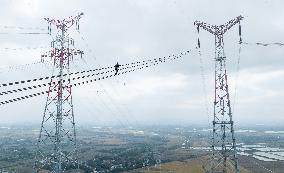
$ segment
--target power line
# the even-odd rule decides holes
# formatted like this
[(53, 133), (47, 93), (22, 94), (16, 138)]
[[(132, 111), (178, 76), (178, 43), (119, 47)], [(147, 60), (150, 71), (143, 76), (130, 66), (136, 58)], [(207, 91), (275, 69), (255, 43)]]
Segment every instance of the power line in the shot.
[[(101, 83), (99, 83), (100, 87), (102, 87), (106, 94), (109, 99), (113, 105), (118, 111), (121, 115), (124, 115), (123, 110), (122, 112), (118, 105), (116, 104), (115, 104), (113, 100), (103, 86), (103, 84)], [(88, 44), (85, 39), (79, 31), (79, 33), (81, 38), (83, 42), (85, 42), (86, 47), (90, 54), (92, 54), (91, 58), (92, 57), (96, 62), (96, 58), (93, 55), (93, 51), (90, 49)], [(117, 95), (117, 90), (113, 86), (112, 84), (110, 85), (113, 90)], [(91, 64), (87, 63), (85, 62), (87, 61), (83, 61), (85, 64), (89, 66)], [(128, 111), (129, 114), (129, 108), (128, 110), (126, 105), (125, 108), (127, 109), (124, 109)], [(98, 62), (98, 64), (101, 69), (101, 66)], [(132, 119), (135, 119), (133, 116)], [(126, 118), (127, 122), (129, 121)], [(128, 113), (124, 114), (127, 115), (127, 114)]]
[(235, 112), (235, 106), (236, 102), (237, 92), (239, 77), (240, 70), (241, 56), (242, 45), (240, 42), (239, 47), (238, 53), (237, 66), (236, 71), (235, 82), (234, 95), (233, 106), (232, 104), (233, 115)]
[[(21, 92), (29, 90), (33, 90), (34, 89), (48, 86), (53, 85), (60, 84), (61, 81), (52, 81), (50, 82), (41, 84), (31, 85), (33, 86), (28, 86), (16, 89), (8, 90), (0, 92), (0, 95), (6, 95)], [(62, 80), (62, 83), (69, 83), (72, 81), (78, 80), (81, 79), (86, 79), (91, 77), (100, 75), (109, 73), (114, 71), (115, 70), (110, 71), (110, 70), (106, 71), (105, 71), (82, 76), (74, 77), (67, 80)], [(32, 82), (39, 81), (46, 79), (49, 79), (49, 76), (44, 78), (34, 79), (32, 80), (22, 81), (23, 85), (26, 81), (26, 83)], [(70, 73), (69, 78), (71, 75), (72, 74), (81, 74), (83, 73), (92, 71), (93, 70), (89, 70), (87, 71), (83, 71), (74, 73)], [(127, 66), (124, 68), (122, 68), (122, 70), (139, 66), (141, 65), (137, 65), (135, 66)], [(53, 79), (61, 77), (59, 76), (54, 76), (54, 75), (50, 77), (50, 79)], [(14, 82), (14, 84), (18, 84), (18, 82)], [(7, 84), (2, 85), (5, 86), (7, 86)], [(66, 75), (68, 74), (64, 75), (62, 76), (68, 76)], [(12, 86), (12, 83), (8, 83), (11, 84)], [(110, 69), (112, 68), (111, 66)], [(108, 69), (107, 67), (106, 69)]]
[(7, 47), (0, 49), (0, 50), (7, 51), (19, 51), (30, 50), (45, 49), (50, 48), (47, 46), (37, 46), (33, 47), (26, 47), (12, 48)]
[[(114, 68), (112, 66), (108, 66), (110, 67), (105, 67), (98, 69), (87, 70), (74, 72), (69, 74), (63, 74), (62, 77), (68, 76), (71, 77), (69, 76), (80, 74), (92, 72), (104, 70), (108, 70), (109, 71), (104, 71), (87, 75), (75, 77), (71, 78), (67, 80), (62, 80), (62, 83), (68, 82), (76, 80), (88, 78), (106, 73), (110, 73), (110, 69)], [(38, 78), (26, 80), (18, 81), (13, 82), (5, 83), (0, 84), (0, 87), (4, 87), (22, 84), (28, 83), (41, 81), (49, 79), (54, 79), (59, 78), (62, 76), (59, 75), (55, 76), (54, 74), (53, 76), (49, 76)], [(0, 92), (0, 95), (5, 95), (9, 94), (33, 89), (42, 87), (53, 84), (54, 86), (58, 81), (51, 81), (51, 82), (43, 84), (39, 84), (21, 88)], [(123, 67), (122, 70), (126, 69), (133, 68), (143, 65), (147, 66), (148, 63), (144, 63), (147, 62), (147, 61), (151, 63), (158, 62), (157, 59), (153, 58), (155, 59), (149, 59), (146, 61), (139, 61), (131, 63), (129, 63), (121, 65)], [(173, 56), (169, 56), (169, 58), (171, 57)]]
[[(16, 85), (28, 83), (40, 81), (44, 80), (53, 79), (61, 77), (61, 75), (52, 75), (54, 76), (49, 76), (37, 78), (24, 80), (11, 82), (8, 83), (4, 83), (0, 84), (0, 88), (2, 87), (6, 87)], [(68, 73), (62, 74), (62, 77), (64, 77), (68, 75), (70, 76), (73, 75), (81, 74), (86, 73), (98, 71), (108, 69), (114, 68), (111, 66), (102, 68), (98, 69), (95, 69), (80, 71), (75, 72), (67, 74)], [(73, 80), (75, 80), (74, 78)]]
[(7, 35), (12, 34), (27, 35), (48, 35), (48, 33), (36, 32), (20, 32), (14, 33), (4, 32), (0, 32), (0, 35)]
[[(4, 87), (16, 85), (27, 83), (40, 81), (45, 80), (56, 78), (58, 78), (61, 76), (59, 75), (55, 76), (54, 74), (53, 76), (39, 77), (41, 78), (29, 79), (25, 80), (17, 81), (6, 83), (4, 83), (0, 84), (0, 87)], [(109, 67), (104, 67), (93, 69), (86, 70), (82, 71), (73, 72), (68, 74), (66, 73), (62, 75), (63, 77), (69, 75), (75, 75), (80, 73), (81, 74), (85, 73), (94, 72), (96, 71), (110, 69), (114, 67), (112, 66), (107, 66)], [(120, 66), (127, 66), (138, 64), (145, 63), (147, 61), (153, 61), (157, 59), (148, 59), (148, 60), (132, 62), (132, 63), (123, 64)], [(38, 64), (39, 62), (35, 63), (33, 64)], [(26, 64), (29, 65), (31, 64)], [(169, 57), (171, 57), (170, 55)], [(126, 67), (128, 68), (130, 67)]]
[[(161, 61), (160, 62), (161, 58), (158, 62), (156, 58), (156, 60), (151, 62), (141, 61), (145, 63), (139, 63), (143, 65), (132, 66), (134, 67), (138, 67), (135, 69), (135, 68), (133, 69), (129, 67), (123, 67), (127, 70), (125, 71), (120, 72), (116, 75), (120, 75), (132, 72), (153, 66), (155, 66), (165, 61)], [(24, 96), (11, 99), (0, 102), (0, 106), (3, 105), (19, 101), (34, 97), (55, 91), (57, 91), (57, 89), (48, 89), (50, 90), (38, 92), (33, 94), (26, 95)], [(87, 84), (101, 80), (113, 77), (115, 76), (114, 74), (110, 74), (105, 76), (92, 79), (85, 81), (79, 82), (74, 84), (70, 84), (70, 87), (83, 85)], [(173, 60), (183, 57), (180, 55), (186, 55), (191, 51), (187, 51), (183, 53), (178, 55), (174, 55), (172, 59), (170, 58), (167, 59), (169, 60)], [(58, 82), (52, 81), (51, 84), (54, 85), (55, 85), (61, 82)], [(115, 70), (110, 70), (106, 72), (110, 72), (114, 73)], [(63, 82), (65, 80), (62, 80), (62, 84)], [(163, 58), (166, 59), (166, 57)], [(171, 57), (173, 56), (168, 56)]]
[(271, 46), (284, 46), (284, 43), (278, 42), (269, 43), (259, 42), (254, 43), (242, 42), (242, 44), (247, 45), (251, 45), (262, 46), (266, 47)]
[(45, 28), (37, 27), (30, 27), (16, 26), (4, 25), (0, 25), (0, 28), (5, 29), (10, 29), (25, 30), (38, 30), (45, 31), (46, 29)]
[(45, 65), (43, 66), (51, 65), (51, 63), (48, 63), (44, 62), (44, 63), (40, 61), (35, 62), (31, 63), (30, 63), (18, 65), (8, 66), (4, 66), (0, 67), (0, 72), (1, 70), (0, 74), (1, 73), (9, 72), (19, 70), (24, 70), (28, 69), (33, 66), (38, 65)]
[[(271, 170), (258, 163), (257, 161), (252, 160), (253, 163), (263, 169), (269, 172), (269, 173), (273, 173), (275, 172)], [(254, 159), (253, 157), (252, 159)]]

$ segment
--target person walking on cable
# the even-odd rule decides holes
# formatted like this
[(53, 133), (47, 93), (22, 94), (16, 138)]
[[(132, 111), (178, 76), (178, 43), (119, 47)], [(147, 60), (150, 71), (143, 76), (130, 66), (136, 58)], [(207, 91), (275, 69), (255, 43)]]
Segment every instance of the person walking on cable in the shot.
[(117, 64), (114, 66), (115, 70), (115, 75), (117, 75), (119, 70), (119, 67), (122, 66), (118, 64), (118, 61)]

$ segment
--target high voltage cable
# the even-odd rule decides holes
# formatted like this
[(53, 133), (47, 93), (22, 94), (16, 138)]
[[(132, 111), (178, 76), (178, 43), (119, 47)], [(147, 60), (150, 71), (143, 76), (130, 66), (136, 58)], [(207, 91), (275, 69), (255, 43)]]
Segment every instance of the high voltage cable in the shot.
[[(54, 85), (58, 83), (60, 83), (60, 81), (53, 81), (51, 82), (30, 86), (25, 87), (17, 89), (10, 90), (6, 91), (0, 92), (0, 95), (5, 95), (20, 92), (34, 89), (39, 88), (53, 84)], [(82, 76), (74, 77), (66, 80), (62, 80), (62, 83), (69, 82), (76, 80), (83, 79), (91, 77), (108, 73), (113, 71), (104, 71), (102, 72), (96, 73)], [(71, 74), (77, 74), (81, 73), (81, 74), (86, 72), (90, 72), (92, 70), (87, 70), (89, 71), (84, 71), (73, 73)], [(121, 69), (124, 69), (122, 70), (135, 67), (140, 66), (138, 65), (136, 66), (129, 66)], [(56, 76), (51, 76), (51, 79), (53, 79), (57, 77), (60, 77), (60, 75)], [(103, 69), (110, 69), (114, 67), (108, 67), (106, 68), (100, 68)], [(26, 80), (30, 82), (37, 80), (33, 79), (35, 80)], [(43, 78), (39, 78), (39, 80), (43, 80)], [(68, 75), (64, 75), (62, 76), (66, 76)]]
[[(277, 45), (278, 46), (284, 46), (284, 43), (279, 42), (271, 43), (262, 43), (258, 42), (254, 43), (242, 42), (242, 44), (248, 45), (252, 45), (267, 46)], [(39, 64), (43, 62), (38, 61), (30, 64), (26, 64), (17, 66), (13, 66), (5, 67), (3, 68), (16, 69), (26, 68), (29, 67), (31, 65)], [(5, 50), (16, 50), (33, 49), (39, 49), (46, 48), (48, 47), (41, 46), (39, 47), (33, 47), (17, 48), (2, 48)], [(33, 79), (34, 80), (26, 80), (26, 82), (21, 81), (19, 82), (14, 82), (14, 84), (13, 85), (26, 83), (31, 82), (37, 81)], [(0, 84), (0, 87), (7, 86), (11, 86), (10, 83), (8, 84)], [(54, 78), (55, 76), (53, 76), (49, 78)], [(50, 79), (46, 77), (45, 77), (45, 79)], [(95, 69), (98, 70), (102, 70), (100, 69)], [(85, 72), (89, 72), (91, 71), (87, 71)], [(37, 80), (41, 80), (43, 79), (39, 79)], [(61, 76), (56, 76), (58, 77), (60, 77)], [(124, 64), (127, 65), (129, 64)]]
[(240, 44), (251, 45), (264, 46), (264, 47), (271, 46), (284, 46), (284, 43), (279, 42), (269, 43), (258, 42), (254, 43), (243, 42)]
[(238, 53), (237, 66), (236, 71), (235, 82), (234, 93), (234, 97), (232, 107), (232, 112), (234, 115), (235, 111), (236, 100), (237, 94), (238, 85), (239, 79), (240, 67), (241, 57), (242, 45), (240, 42), (239, 47)]
[(261, 168), (271, 173), (273, 173), (275, 172), (265, 167), (257, 162), (253, 160), (252, 161), (252, 162)]
[(0, 50), (7, 51), (17, 51), (30, 50), (34, 50), (41, 49), (50, 48), (47, 46), (39, 46), (35, 47), (26, 47), (12, 48), (7, 47), (3, 48), (0, 49)]
[[(20, 92), (34, 89), (43, 87), (51, 84), (55, 85), (57, 83), (54, 81), (52, 82), (41, 84), (30, 86), (25, 87), (17, 89), (10, 90), (6, 91), (0, 92), (0, 95), (5, 95)], [(81, 79), (87, 78), (102, 74), (107, 73), (109, 73), (109, 71), (105, 71), (107, 72), (103, 72), (90, 75), (75, 77), (71, 78), (71, 79), (61, 81), (63, 82), (63, 83)], [(92, 70), (78, 72), (72, 73), (71, 72), (69, 76), (72, 74), (77, 74), (82, 73), (80, 74), (87, 72), (99, 70), (104, 69), (110, 69), (114, 67), (105, 67), (107, 68), (103, 68)], [(126, 69), (133, 68), (141, 65), (132, 66), (128, 66), (132, 64), (139, 64), (142, 62), (135, 62), (137, 63), (133, 63), (122, 65), (122, 66), (129, 65), (121, 69)], [(47, 77), (46, 78), (42, 78), (30, 80), (24, 81), (22, 82), (34, 82), (34, 81), (46, 79)], [(52, 76), (49, 78), (53, 79), (57, 77), (60, 77), (60, 75), (56, 76)], [(67, 76), (67, 74), (62, 75), (65, 76)], [(18, 84), (18, 82), (14, 82), (17, 84)], [(4, 86), (7, 86), (5, 83)], [(147, 60), (150, 61), (152, 60)], [(144, 62), (146, 61), (141, 61)], [(13, 83), (8, 83), (11, 84)], [(152, 61), (151, 63), (153, 63)], [(144, 65), (143, 63), (142, 65)]]
[[(16, 85), (23, 84), (27, 83), (40, 81), (44, 80), (57, 78), (61, 76), (59, 75), (52, 75), (54, 76), (49, 76), (38, 78), (25, 80), (17, 81), (13, 82), (5, 83), (0, 84), (0, 88), (3, 87), (11, 86)], [(84, 71), (77, 72), (73, 72), (69, 74), (64, 74), (62, 75), (63, 77), (68, 75), (81, 74), (91, 72), (98, 71), (100, 70), (114, 68), (112, 67), (104, 67), (106, 68), (95, 69)]]
[[(20, 97), (13, 99), (8, 100), (0, 102), (0, 106), (6, 104), (22, 100), (29, 98), (35, 97), (41, 95), (54, 91), (57, 91), (57, 89), (52, 89), (54, 90), (49, 90), (36, 93)], [(79, 82), (71, 85), (71, 87), (74, 86), (78, 86), (93, 82), (98, 81), (96, 80), (106, 79), (115, 75), (109, 75), (107, 76), (100, 77), (98, 78), (92, 79), (88, 81)], [(135, 71), (133, 70), (128, 70), (130, 71), (126, 71), (128, 72)], [(119, 73), (116, 75), (124, 74), (124, 72), (123, 73)], [(109, 72), (113, 72), (116, 70), (113, 70)]]
[[(115, 115), (115, 113), (114, 115), (110, 108), (108, 106), (108, 109), (107, 106), (103, 104), (103, 101), (98, 99), (100, 101), (101, 105), (102, 105), (107, 108), (113, 117), (115, 119), (116, 119), (121, 123)], [(93, 109), (91, 109), (87, 106), (86, 105), (88, 104), (83, 104), (84, 107), (85, 105), (85, 107), (90, 114), (96, 115), (96, 113), (94, 113)], [(88, 102), (92, 104), (94, 104), (94, 103), (93, 99), (91, 99), (88, 97), (84, 98), (87, 99)], [(104, 113), (103, 112), (102, 110), (99, 110), (99, 107), (96, 107), (95, 111), (96, 109), (99, 113), (100, 114)], [(107, 131), (113, 134), (114, 132), (112, 131), (108, 128), (105, 129), (109, 130)], [(96, 117), (97, 121), (95, 122), (100, 122), (99, 116)], [(102, 127), (106, 127), (106, 124), (104, 123), (100, 125), (104, 126)], [(100, 97), (99, 94), (98, 97)]]
[(17, 34), (24, 35), (39, 35), (43, 34), (44, 35), (48, 35), (48, 33), (33, 32), (22, 32), (14, 33), (4, 32), (0, 32), (0, 35)]
[[(199, 69), (200, 67), (200, 72), (202, 83), (203, 96), (204, 98), (203, 97), (204, 104), (206, 111), (207, 118), (208, 124), (208, 128), (210, 129), (212, 128), (211, 125), (210, 121), (209, 108), (207, 100), (209, 100), (208, 98), (208, 94), (206, 88), (206, 79), (204, 65), (200, 48), (198, 50), (199, 61), (200, 65)], [(210, 132), (209, 135), (211, 135)]]
[[(27, 83), (40, 81), (45, 80), (51, 79), (58, 78), (61, 76), (59, 75), (55, 76), (54, 74), (53, 76), (49, 76), (38, 78), (25, 80), (12, 82), (6, 83), (4, 83), (0, 84), (0, 88), (3, 87), (11, 86), (16, 85), (23, 84)], [(107, 67), (105, 67), (101, 68), (88, 70), (73, 72), (69, 74), (63, 74), (63, 76), (72, 75), (74, 75), (86, 73), (98, 71), (106, 69), (114, 68), (111, 66)], [(136, 62), (123, 65), (120, 66), (130, 65), (134, 65), (138, 63), (145, 62), (147, 61), (138, 61)], [(39, 62), (35, 63), (33, 64), (38, 64)], [(28, 63), (27, 65), (29, 65)]]
[[(52, 84), (54, 85), (58, 82), (52, 81), (54, 82), (50, 82), (42, 84), (41, 84), (30, 86), (20, 88), (6, 91), (0, 92), (0, 95), (5, 95), (20, 92), (34, 89), (43, 87)], [(70, 79), (66, 80), (63, 80), (62, 83), (68, 82), (76, 80), (83, 79), (99, 75), (111, 72), (109, 71), (103, 71), (103, 72), (91, 74), (82, 76), (74, 77)], [(133, 68), (138, 66), (140, 65), (135, 65), (137, 66), (127, 66), (124, 68), (121, 69), (126, 69)], [(73, 73), (71, 74), (77, 74), (81, 73), (81, 74), (86, 72), (90, 72), (92, 70), (87, 70), (89, 71), (84, 71)], [(28, 80), (24, 82), (33, 82), (38, 80), (34, 79), (32, 80)], [(52, 76), (49, 78), (53, 79), (61, 76), (57, 75), (59, 76)], [(114, 67), (108, 67), (106, 68), (100, 68), (103, 69), (110, 69)], [(39, 78), (39, 80), (42, 80), (47, 78)], [(5, 83), (4, 86), (7, 86)], [(68, 75), (64, 75), (62, 76), (66, 76)], [(99, 68), (98, 70), (100, 70)]]
[[(115, 107), (119, 114), (121, 114), (122, 116), (125, 115), (127, 114), (123, 112), (125, 111), (121, 111), (120, 107), (116, 104), (108, 93), (106, 89), (105, 91), (105, 88), (104, 88), (102, 83), (99, 83), (100, 86), (106, 94), (107, 97), (109, 98), (110, 102), (113, 106), (114, 109)], [(84, 43), (85, 41), (85, 45), (87, 49), (90, 54), (93, 54), (92, 50), (90, 49), (88, 44), (84, 38), (81, 34), (79, 31), (79, 33), (81, 38)], [(112, 84), (110, 85), (113, 90), (116, 91), (113, 89), (115, 89)], [(84, 61), (85, 64), (89, 66), (89, 64)], [(96, 58), (93, 58), (96, 56), (92, 56), (93, 59), (96, 60)], [(104, 100), (100, 100), (100, 99), (98, 100), (102, 102)], [(126, 120), (128, 123), (129, 125), (129, 122), (126, 118)], [(98, 62), (99, 67), (101, 67), (101, 66)], [(132, 119), (135, 119), (133, 116)], [(97, 96), (100, 97), (100, 95)]]
[[(38, 78), (25, 80), (17, 81), (13, 82), (5, 83), (0, 84), (0, 88), (3, 87), (11, 86), (16, 85), (23, 84), (27, 83), (40, 81), (45, 80), (52, 79), (60, 77), (60, 75), (52, 75), (54, 76), (49, 76)], [(108, 66), (110, 67), (105, 67), (97, 69), (93, 69), (81, 71), (73, 72), (69, 74), (63, 74), (63, 78), (64, 77), (68, 75), (81, 74), (91, 72), (107, 69), (113, 68), (113, 66)], [(149, 59), (147, 60), (139, 61), (125, 64), (120, 66), (123, 66), (121, 67), (125, 66), (134, 65), (139, 63), (143, 63), (147, 61), (151, 61), (151, 59)], [(173, 55), (169, 56), (169, 58), (173, 56), (175, 56), (176, 55)], [(157, 59), (152, 59), (155, 60)], [(162, 59), (161, 57), (160, 59)]]
[(47, 30), (45, 28), (37, 27), (29, 27), (15, 26), (1, 25), (0, 26), (1, 30), (2, 28), (7, 29), (11, 29), (26, 30), (41, 30), (42, 31)]
[[(165, 62), (166, 58), (167, 57), (164, 57), (164, 61), (161, 61), (160, 57), (159, 60), (155, 59), (153, 59), (155, 63), (151, 62), (153, 60), (147, 60), (150, 61), (149, 63), (145, 61), (141, 61), (144, 62), (141, 67), (138, 65), (133, 67), (137, 67), (139, 68), (133, 69), (132, 69), (120, 72), (117, 75), (120, 75), (125, 74), (131, 72), (135, 72), (133, 71), (139, 70), (150, 67), (152, 65), (148, 65), (152, 63), (153, 63), (153, 65), (154, 66), (160, 63)], [(0, 102), (0, 106), (6, 104), (22, 100), (34, 97), (48, 93), (54, 91), (58, 91), (55, 89), (51, 90), (49, 90), (36, 93), (12, 99)], [(89, 80), (76, 83), (71, 85), (71, 87), (76, 86), (78, 86), (90, 83), (101, 80), (109, 78), (116, 76), (116, 75), (112, 74), (108, 75)], [(173, 55), (174, 59), (170, 59), (171, 55), (170, 57), (166, 59), (172, 60), (183, 57), (181, 55), (185, 55), (191, 51), (186, 51), (185, 53), (181, 53), (179, 56)], [(109, 70), (105, 73), (111, 72), (115, 72), (115, 70)], [(123, 70), (130, 68), (128, 67), (124, 67)], [(55, 84), (56, 84), (56, 82), (52, 83)], [(66, 80), (69, 81), (69, 80), (70, 79)]]
[(33, 65), (39, 64), (43, 64), (42, 63), (41, 61), (39, 61), (35, 62), (26, 64), (18, 65), (8, 66), (4, 66), (0, 67), (0, 71), (4, 71), (5, 69), (9, 70), (20, 69), (25, 69)]

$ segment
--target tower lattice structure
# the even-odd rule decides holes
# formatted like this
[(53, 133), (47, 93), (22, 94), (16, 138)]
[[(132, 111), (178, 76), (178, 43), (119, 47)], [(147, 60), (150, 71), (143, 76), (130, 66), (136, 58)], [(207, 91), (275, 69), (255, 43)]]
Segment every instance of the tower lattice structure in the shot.
[(48, 30), (49, 34), (53, 34), (52, 29), (55, 28), (55, 38), (51, 43), (52, 49), (41, 57), (43, 62), (48, 57), (54, 65), (53, 72), (54, 78), (51, 78), (49, 85), (49, 90), (47, 94), (47, 98), (39, 136), (37, 143), (37, 148), (33, 172), (39, 172), (43, 170), (47, 170), (53, 173), (61, 173), (68, 169), (78, 169), (79, 167), (77, 155), (75, 123), (72, 99), (72, 86), (70, 78), (70, 72), (69, 65), (74, 56), (78, 55), (82, 56), (83, 52), (74, 48), (74, 40), (69, 37), (68, 31), (71, 27), (75, 26), (78, 31), (79, 27), (79, 21), (83, 14), (83, 13), (76, 16), (72, 16), (66, 19), (60, 20), (45, 18), (48, 23)]
[[(198, 33), (200, 28), (204, 29), (215, 36), (215, 87), (214, 110), (213, 124), (212, 143), (212, 153), (209, 166), (208, 173), (238, 173), (240, 172), (237, 155), (235, 134), (234, 133), (234, 124), (232, 114), (230, 98), (228, 84), (228, 79), (226, 67), (226, 58), (224, 48), (224, 34), (235, 25), (239, 23), (239, 35), (241, 32), (240, 21), (244, 18), (241, 16), (236, 17), (238, 18), (233, 19), (226, 23), (222, 25), (211, 25), (203, 22), (197, 21), (193, 22), (195, 26), (196, 24)], [(198, 45), (200, 48), (200, 42), (198, 38)], [(242, 41), (240, 36), (240, 42)]]

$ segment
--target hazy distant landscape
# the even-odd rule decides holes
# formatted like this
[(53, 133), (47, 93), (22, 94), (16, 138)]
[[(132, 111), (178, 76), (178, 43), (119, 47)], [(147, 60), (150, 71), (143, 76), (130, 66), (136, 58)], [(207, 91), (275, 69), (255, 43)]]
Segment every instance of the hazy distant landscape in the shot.
[[(147, 172), (151, 173), (160, 172), (175, 172), (179, 173), (186, 172), (193, 173), (203, 172), (210, 154), (208, 140), (210, 132), (207, 128), (200, 126), (154, 126), (122, 127), (112, 126), (104, 127), (93, 125), (85, 125), (78, 128), (78, 147), (80, 162), (80, 168), (81, 172), (99, 172), (103, 173), (132, 172)], [(262, 165), (276, 173), (281, 173), (284, 168), (284, 128), (258, 125), (250, 128), (243, 127), (235, 131), (238, 139), (238, 151), (240, 164), (244, 173), (266, 173), (267, 171), (258, 166)], [(35, 126), (7, 125), (1, 125), (0, 129), (0, 168), (1, 172), (14, 172), (25, 173), (31, 172), (33, 161), (35, 148), (35, 144), (39, 129)], [(66, 172), (74, 172), (71, 169)]]

